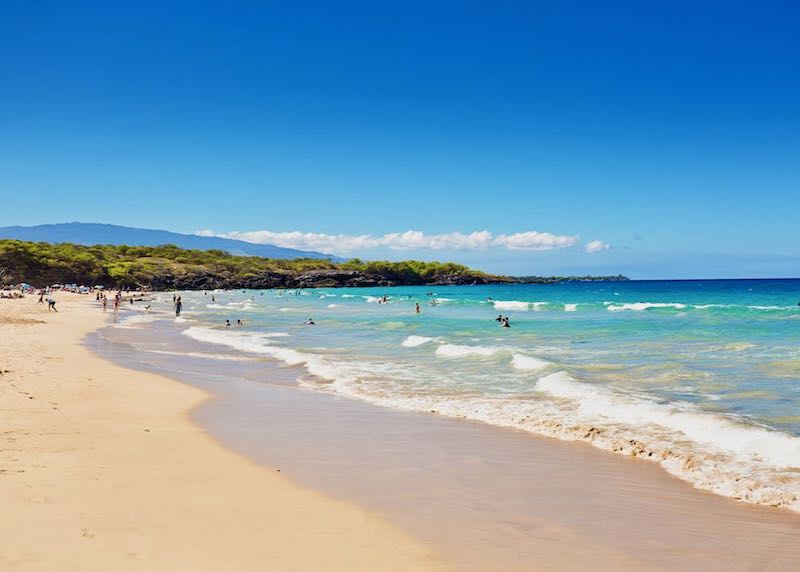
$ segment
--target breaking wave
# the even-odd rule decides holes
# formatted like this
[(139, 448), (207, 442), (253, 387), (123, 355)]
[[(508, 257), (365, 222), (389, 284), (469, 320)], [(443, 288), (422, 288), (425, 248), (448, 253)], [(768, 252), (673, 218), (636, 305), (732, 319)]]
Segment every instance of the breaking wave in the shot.
[(416, 347), (427, 343), (433, 341), (433, 338), (429, 337), (420, 336), (414, 335), (410, 335), (403, 341), (401, 345), (405, 347)]
[(521, 311), (528, 310), (530, 306), (529, 302), (515, 301), (504, 301), (495, 300), (493, 303), (494, 308), (499, 310), (514, 311)]
[(550, 364), (550, 362), (535, 357), (514, 353), (512, 357), (512, 365), (515, 369), (533, 371), (541, 370), (547, 368)]
[(478, 346), (470, 346), (451, 344), (443, 344), (438, 347), (435, 352), (438, 357), (451, 358), (459, 358), (475, 356), (487, 357), (495, 354), (499, 352), (504, 351), (503, 348)]

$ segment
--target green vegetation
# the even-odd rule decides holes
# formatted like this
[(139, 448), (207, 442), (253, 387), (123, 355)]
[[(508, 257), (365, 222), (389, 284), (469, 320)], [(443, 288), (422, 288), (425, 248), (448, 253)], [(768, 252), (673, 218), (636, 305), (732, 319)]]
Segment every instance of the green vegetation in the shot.
[(246, 256), (235, 256), (220, 250), (185, 250), (172, 245), (152, 246), (99, 245), (86, 246), (67, 243), (57, 244), (28, 242), (15, 240), (0, 240), (0, 267), (6, 271), (0, 273), (0, 279), (6, 284), (26, 282), (36, 285), (63, 283), (156, 289), (185, 288), (245, 288), (382, 285), (493, 282), (505, 280), (457, 264), (449, 263), (410, 261), (395, 262), (351, 260), (341, 263), (317, 259), (270, 259)]
[(271, 259), (248, 256), (236, 256), (220, 250), (186, 250), (173, 245), (153, 246), (100, 245), (86, 246), (67, 243), (58, 244), (29, 242), (16, 240), (0, 240), (0, 286), (26, 282), (36, 286), (56, 284), (102, 285), (106, 287), (141, 288), (158, 290), (179, 289), (380, 286), (435, 284), (538, 283), (549, 283), (569, 281), (626, 280), (625, 276), (538, 277), (534, 276), (519, 278), (490, 275), (459, 264), (410, 260), (398, 262), (350, 260), (338, 264), (324, 259)]

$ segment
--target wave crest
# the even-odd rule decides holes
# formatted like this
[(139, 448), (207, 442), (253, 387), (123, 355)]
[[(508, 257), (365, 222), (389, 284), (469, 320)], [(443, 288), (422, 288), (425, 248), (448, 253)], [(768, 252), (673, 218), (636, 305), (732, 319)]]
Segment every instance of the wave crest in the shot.
[(410, 335), (403, 341), (401, 345), (405, 347), (416, 347), (427, 343), (433, 341), (433, 338), (424, 336)]
[(437, 348), (435, 353), (438, 357), (451, 358), (459, 358), (473, 356), (488, 357), (505, 350), (501, 348), (480, 346), (468, 346), (452, 344), (443, 344)]

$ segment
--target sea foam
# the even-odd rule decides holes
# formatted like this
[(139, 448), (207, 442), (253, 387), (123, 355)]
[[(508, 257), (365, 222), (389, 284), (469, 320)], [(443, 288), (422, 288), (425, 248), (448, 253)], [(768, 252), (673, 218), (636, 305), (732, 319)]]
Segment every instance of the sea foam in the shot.
[(535, 357), (514, 353), (512, 357), (512, 365), (515, 369), (532, 371), (536, 371), (544, 369), (550, 365), (550, 362)]
[(679, 432), (692, 441), (731, 453), (741, 460), (762, 462), (777, 468), (800, 468), (800, 439), (783, 433), (745, 424), (720, 415), (696, 410), (689, 403), (679, 407), (673, 404), (664, 404), (638, 397), (616, 393), (607, 388), (576, 381), (565, 372), (561, 371), (545, 376), (537, 382), (536, 388), (553, 396), (574, 400), (578, 406), (577, 415), (587, 421), (613, 422), (642, 427), (655, 424), (673, 432)]
[(436, 355), (440, 357), (451, 358), (458, 358), (476, 356), (488, 357), (505, 350), (501, 348), (480, 346), (470, 346), (451, 344), (442, 344), (436, 350)]
[(403, 341), (401, 345), (405, 347), (415, 347), (431, 342), (434, 338), (414, 335), (410, 335)]
[(682, 309), (686, 308), (686, 304), (678, 303), (645, 302), (644, 302), (639, 302), (635, 303), (628, 303), (620, 304), (606, 303), (607, 311), (623, 311), (627, 310), (634, 311), (642, 311), (655, 308), (667, 308)]
[(265, 334), (212, 329), (203, 327), (191, 327), (181, 333), (199, 341), (222, 345), (244, 352), (267, 356), (277, 359), (288, 365), (304, 365), (311, 374), (328, 381), (341, 382), (353, 380), (333, 363), (320, 356), (303, 352), (290, 348), (273, 345), (269, 338), (274, 337), (283, 337), (289, 334), (279, 333)]
[(493, 303), (495, 309), (501, 310), (512, 311), (523, 311), (529, 309), (529, 303), (520, 301), (503, 301), (495, 300)]
[(121, 328), (137, 328), (139, 325), (165, 318), (164, 314), (159, 315), (157, 314), (140, 314), (138, 313), (127, 316), (114, 327)]
[[(400, 394), (379, 389), (355, 375), (325, 387), (375, 404), (407, 410), (427, 411), (451, 417), (473, 419), (496, 425), (521, 429), (562, 439), (586, 441), (599, 448), (628, 456), (635, 456), (658, 463), (671, 474), (690, 482), (699, 488), (758, 504), (767, 504), (800, 511), (800, 483), (795, 475), (800, 462), (800, 439), (782, 433), (744, 424), (715, 414), (658, 403), (576, 381), (563, 370), (537, 380), (536, 389), (558, 401), (511, 398), (437, 396), (433, 394)], [(327, 373), (333, 378), (342, 370), (332, 366)]]

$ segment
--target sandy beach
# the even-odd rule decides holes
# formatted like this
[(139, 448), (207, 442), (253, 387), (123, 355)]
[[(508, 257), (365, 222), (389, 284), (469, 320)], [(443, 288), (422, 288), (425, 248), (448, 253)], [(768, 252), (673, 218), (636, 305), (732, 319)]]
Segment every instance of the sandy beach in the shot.
[(791, 511), (741, 502), (700, 490), (644, 459), (600, 451), (587, 443), (569, 442), (475, 421), (383, 407), (304, 386), (305, 368), (182, 335), (198, 320), (192, 312), (177, 322), (168, 315), (143, 316), (135, 312), (122, 317), (120, 323), (88, 336), (87, 345), (100, 356), (126, 368), (166, 375), (215, 396), (191, 412), (191, 418), (224, 446), (268, 468), (277, 467), (294, 482), (378, 514), (436, 551), (453, 569), (474, 572), (501, 570), (585, 570), (588, 562), (594, 570), (795, 570), (800, 559), (800, 518)]
[(799, 559), (800, 518), (788, 511), (742, 504), (695, 489), (647, 462), (611, 455), (588, 447), (483, 424), (393, 410), (296, 388), (293, 380), (299, 371), (265, 361), (254, 371), (247, 362), (227, 362), (227, 377), (218, 378), (206, 360), (189, 356), (194, 343), (173, 334), (178, 352), (158, 354), (160, 362), (139, 363), (140, 354), (124, 340), (165, 335), (146, 328), (115, 328), (119, 342), (97, 332), (108, 321), (90, 298), (59, 293), (59, 314), (50, 313), (32, 297), (0, 304), (0, 421), (3, 429), (0, 462), (0, 570), (468, 570), (584, 570), (589, 562), (594, 570), (794, 570)]
[(58, 293), (58, 314), (36, 304), (36, 297), (0, 301), (0, 511), (0, 569), (5, 570), (400, 570), (445, 568), (431, 551), (382, 519), (355, 507), (293, 484), (274, 469), (262, 467), (220, 446), (187, 417), (187, 412), (208, 398), (205, 392), (163, 377), (124, 369), (94, 356), (80, 342), (85, 334), (102, 326), (105, 318), (90, 298)]

